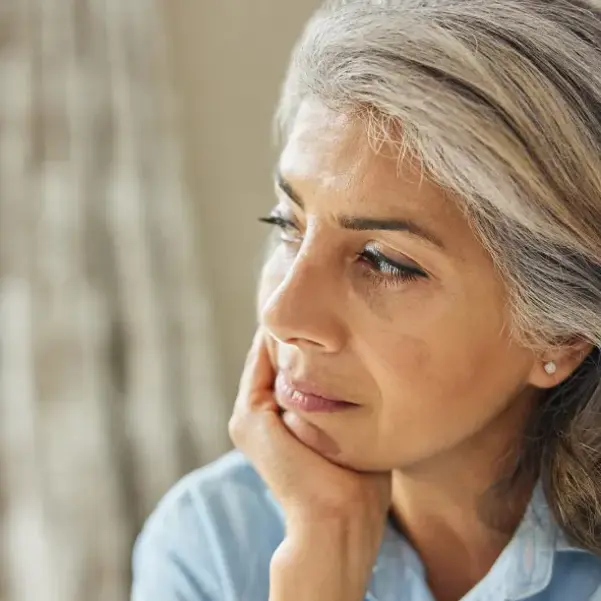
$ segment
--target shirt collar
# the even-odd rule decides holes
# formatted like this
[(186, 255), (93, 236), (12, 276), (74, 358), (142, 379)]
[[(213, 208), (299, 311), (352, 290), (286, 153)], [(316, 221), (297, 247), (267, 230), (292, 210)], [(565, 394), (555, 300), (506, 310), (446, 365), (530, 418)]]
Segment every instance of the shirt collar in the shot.
[[(541, 482), (539, 482), (534, 491), (531, 502), (516, 535), (509, 546), (512, 550), (513, 568), (520, 576), (509, 589), (508, 601), (519, 601), (530, 597), (545, 589), (551, 581), (554, 561), (557, 553), (573, 552), (588, 553), (588, 551), (573, 544), (556, 522), (546, 499)], [(533, 557), (530, 566), (526, 566), (527, 557)], [(521, 563), (523, 566), (520, 572), (519, 568)]]
[[(530, 502), (515, 534), (485, 577), (466, 597), (465, 601), (482, 598), (480, 592), (498, 590), (498, 597), (509, 601), (520, 601), (530, 598), (545, 589), (551, 581), (555, 552), (586, 552), (571, 543), (556, 523), (547, 501), (540, 481), (535, 488)], [(419, 586), (424, 594), (427, 590), (425, 569), (418, 555), (406, 539), (388, 520), (379, 554), (373, 569), (373, 575), (366, 597), (368, 601), (385, 601), (398, 598), (398, 590), (410, 591)], [(283, 522), (284, 515), (281, 507), (267, 488), (267, 497), (276, 508)], [(408, 598), (420, 596), (409, 594)]]
[[(570, 543), (555, 521), (545, 497), (542, 485), (538, 483), (525, 513), (513, 537), (482, 581), (466, 596), (465, 601), (487, 598), (504, 599), (508, 601), (520, 601), (530, 598), (546, 588), (551, 580), (555, 555), (559, 552), (584, 551)], [(390, 523), (386, 530), (380, 554), (374, 570), (374, 574), (367, 598), (371, 601), (385, 601), (392, 591), (408, 590), (421, 585), (427, 591), (425, 570), (422, 563), (405, 538)], [(423, 598), (415, 594), (414, 598)]]
[[(427, 590), (425, 569), (417, 553), (402, 534), (394, 526), (391, 518), (386, 523), (382, 545), (376, 562), (373, 568), (373, 575), (367, 591), (366, 601), (390, 601), (398, 599), (398, 591), (404, 591), (407, 599), (418, 598), (425, 598), (424, 594)], [(420, 586), (423, 590), (421, 595), (416, 594), (415, 588)]]
[[(503, 552), (500, 559), (505, 556), (507, 569), (498, 576), (512, 575), (504, 578), (506, 585), (505, 595), (508, 601), (519, 601), (535, 595), (546, 588), (550, 582), (552, 574), (557, 541), (559, 536), (559, 529), (552, 517), (541, 485), (539, 482), (533, 492), (532, 497), (524, 516), (513, 538)], [(494, 565), (489, 575), (493, 576)]]

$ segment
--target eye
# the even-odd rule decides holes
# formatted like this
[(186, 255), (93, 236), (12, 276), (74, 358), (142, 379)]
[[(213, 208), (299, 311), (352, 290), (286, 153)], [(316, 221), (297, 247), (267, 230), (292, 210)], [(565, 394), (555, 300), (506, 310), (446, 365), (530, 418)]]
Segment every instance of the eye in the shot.
[(384, 254), (374, 246), (367, 246), (358, 256), (360, 260), (365, 266), (367, 270), (367, 274), (376, 284), (391, 285), (415, 281), (421, 278), (428, 278), (428, 274), (415, 265), (405, 264), (391, 259)]
[(267, 217), (258, 218), (260, 222), (279, 228), (281, 240), (285, 242), (300, 242), (302, 238), (300, 230), (296, 223), (292, 220), (284, 216), (276, 211)]

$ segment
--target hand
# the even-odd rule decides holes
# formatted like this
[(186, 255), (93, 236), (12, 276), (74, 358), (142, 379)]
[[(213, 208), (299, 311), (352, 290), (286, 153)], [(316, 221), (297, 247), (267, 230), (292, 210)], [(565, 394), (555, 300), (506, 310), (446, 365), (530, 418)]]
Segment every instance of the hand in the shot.
[[(282, 506), (286, 517), (286, 538), (272, 559), (272, 594), (269, 601), (293, 598), (297, 601), (310, 601), (317, 599), (349, 601), (363, 598), (381, 542), (391, 494), (391, 474), (360, 473), (337, 465), (308, 446), (311, 440), (319, 440), (321, 432), (296, 414), (282, 413), (273, 396), (274, 370), (268, 355), (263, 332), (258, 330), (246, 363), (229, 429), (233, 443), (246, 454)], [(299, 434), (308, 445), (298, 439), (290, 430)]]

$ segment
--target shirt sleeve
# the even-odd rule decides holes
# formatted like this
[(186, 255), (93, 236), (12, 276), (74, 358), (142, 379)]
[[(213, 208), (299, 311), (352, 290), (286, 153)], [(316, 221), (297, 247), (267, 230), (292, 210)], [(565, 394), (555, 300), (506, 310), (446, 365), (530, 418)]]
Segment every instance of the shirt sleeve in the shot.
[(601, 601), (601, 586), (597, 588), (597, 589), (590, 598), (590, 600), (588, 601)]
[(207, 556), (207, 550), (201, 527), (202, 521), (188, 491), (175, 491), (172, 495), (163, 501), (147, 521), (135, 544), (133, 555), (133, 580), (130, 601), (220, 601), (217, 591), (219, 590), (215, 577), (211, 575), (210, 566), (204, 565), (203, 558)]

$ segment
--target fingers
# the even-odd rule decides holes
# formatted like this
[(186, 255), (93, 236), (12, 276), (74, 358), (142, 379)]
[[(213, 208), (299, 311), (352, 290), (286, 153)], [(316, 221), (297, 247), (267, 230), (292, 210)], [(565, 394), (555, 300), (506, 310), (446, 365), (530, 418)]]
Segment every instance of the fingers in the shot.
[[(274, 370), (267, 352), (264, 334), (260, 329), (255, 336), (247, 358), (229, 428), (230, 436), (236, 447), (244, 452), (271, 489), (283, 503), (299, 496), (298, 474), (311, 474), (329, 464), (326, 460), (307, 446), (324, 445), (319, 430), (296, 416), (285, 414), (289, 427), (285, 425), (273, 395)], [(295, 437), (291, 432), (298, 434), (305, 444)]]
[(324, 432), (293, 412), (282, 413), (275, 400), (273, 389), (275, 373), (266, 348), (264, 333), (260, 330), (255, 337), (245, 367), (229, 428), (230, 435), (234, 443), (248, 458), (264, 481), (281, 504), (287, 517), (287, 524), (301, 524), (310, 519), (343, 515), (344, 511), (353, 513), (353, 507), (365, 505), (367, 513), (380, 506), (377, 500), (382, 496), (377, 479), (372, 476), (359, 473), (336, 464), (336, 457), (339, 451), (334, 441)]
[(266, 335), (263, 329), (259, 328), (255, 334), (249, 351), (246, 360), (242, 376), (240, 382), (236, 405), (239, 405), (239, 401), (251, 403), (272, 398), (272, 394), (275, 375), (275, 371), (268, 353), (266, 342)]
[(265, 409), (258, 409), (239, 414), (233, 417), (230, 423), (230, 434), (235, 444), (249, 459), (262, 478), (282, 505), (289, 517), (299, 512), (309, 501), (313, 494), (310, 490), (315, 481), (307, 481), (308, 477), (316, 478), (328, 462), (295, 438), (287, 429), (278, 413)]
[(307, 446), (329, 459), (334, 460), (340, 451), (339, 447), (334, 440), (321, 430), (313, 426), (295, 414), (290, 412), (285, 412), (282, 418), (288, 429), (302, 442)]

